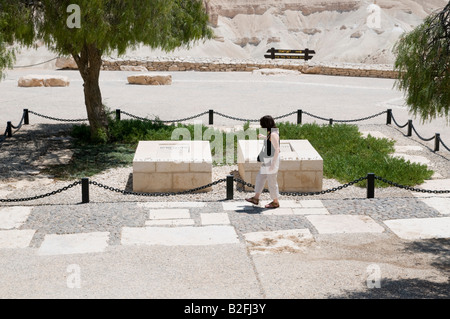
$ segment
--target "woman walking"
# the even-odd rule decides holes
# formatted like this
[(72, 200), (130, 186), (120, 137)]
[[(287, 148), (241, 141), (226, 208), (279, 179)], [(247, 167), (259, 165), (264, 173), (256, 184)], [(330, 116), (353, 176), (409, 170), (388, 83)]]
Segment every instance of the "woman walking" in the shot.
[(263, 191), (266, 182), (267, 180), (270, 195), (272, 202), (264, 207), (270, 209), (279, 208), (279, 191), (277, 179), (277, 175), (279, 167), (280, 159), (279, 155), (280, 151), (280, 139), (279, 132), (274, 120), (271, 116), (265, 116), (260, 119), (260, 124), (262, 128), (267, 130), (267, 136), (260, 134), (258, 138), (264, 138), (264, 146), (263, 150), (258, 157), (258, 161), (262, 163), (260, 170), (256, 178), (255, 189), (255, 195), (252, 197), (245, 200), (255, 205), (258, 205), (260, 196)]

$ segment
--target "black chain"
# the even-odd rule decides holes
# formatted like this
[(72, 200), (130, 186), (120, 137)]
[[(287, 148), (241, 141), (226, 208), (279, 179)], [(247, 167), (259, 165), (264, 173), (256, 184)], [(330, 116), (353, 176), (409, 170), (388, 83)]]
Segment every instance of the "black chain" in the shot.
[(144, 121), (151, 121), (165, 123), (171, 123), (182, 122), (194, 119), (195, 118), (197, 118), (209, 113), (209, 111), (206, 111), (193, 116), (181, 119), (175, 120), (150, 120), (150, 119), (137, 116), (124, 111), (121, 111), (121, 113), (129, 116), (136, 119)]
[(89, 184), (114, 192), (120, 193), (126, 195), (147, 196), (147, 197), (158, 196), (168, 196), (179, 195), (192, 194), (198, 192), (198, 191), (206, 189), (218, 184), (222, 183), (226, 181), (226, 178), (222, 179), (220, 179), (211, 183), (195, 188), (183, 191), (177, 192), (169, 192), (147, 193), (143, 193), (128, 191), (117, 188), (111, 187), (95, 181), (89, 181)]
[(274, 117), (274, 120), (277, 120), (288, 117), (292, 115), (297, 114), (297, 111), (293, 111), (293, 112), (288, 113), (284, 115), (276, 117)]
[(438, 137), (440, 142), (444, 147), (445, 148), (449, 151), (450, 151), (450, 148), (446, 146), (440, 137), (441, 136)]
[[(280, 195), (291, 196), (309, 196), (320, 195), (335, 192), (343, 189), (367, 179), (367, 176), (365, 176), (340, 186), (318, 192), (280, 192)], [(242, 184), (251, 188), (255, 188), (255, 185), (248, 183), (241, 179), (237, 178), (233, 178), (234, 181), (240, 184)], [(263, 191), (268, 192), (267, 188)]]
[(407, 126), (408, 125), (408, 121), (405, 125), (399, 125), (395, 119), (395, 118), (391, 112), (391, 117), (394, 122), (399, 128), (403, 128)]
[(31, 201), (44, 198), (47, 197), (61, 193), (70, 189), (82, 183), (81, 182), (80, 180), (62, 188), (49, 193), (26, 198), (10, 199), (0, 199), (0, 202), (4, 203), (19, 202)]
[(84, 122), (89, 120), (87, 119), (62, 119), (49, 116), (34, 112), (34, 111), (29, 110), (29, 113), (44, 118), (56, 121), (67, 122)]
[(392, 186), (404, 189), (411, 191), (417, 192), (428, 193), (441, 194), (450, 193), (450, 190), (432, 190), (420, 189), (408, 186), (403, 185), (393, 182), (381, 177), (375, 176), (375, 179), (377, 179)]
[(261, 120), (257, 119), (245, 119), (231, 116), (218, 112), (213, 112), (216, 114), (225, 118), (226, 118), (238, 121), (249, 122), (258, 122)]
[(426, 141), (430, 141), (436, 138), (435, 137), (434, 135), (433, 137), (426, 139), (428, 138), (424, 138), (420, 135), (419, 134), (416, 130), (413, 124), (412, 127), (412, 128), (415, 133), (421, 140)]
[[(337, 120), (333, 119), (334, 122), (348, 123), (353, 122), (357, 122), (366, 120), (374, 118), (386, 113), (388, 112), (386, 111), (382, 111), (382, 112), (369, 116), (363, 118), (348, 120)], [(305, 111), (303, 111), (303, 113), (314, 118), (319, 119), (325, 121), (329, 121), (330, 119), (331, 118), (326, 118), (315, 115)]]

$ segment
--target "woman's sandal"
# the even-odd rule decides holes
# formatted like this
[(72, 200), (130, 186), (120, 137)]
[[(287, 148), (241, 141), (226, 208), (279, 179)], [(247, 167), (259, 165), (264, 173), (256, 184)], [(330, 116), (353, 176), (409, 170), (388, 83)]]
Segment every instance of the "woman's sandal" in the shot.
[(246, 201), (251, 203), (255, 205), (259, 205), (259, 199), (257, 199), (254, 197), (246, 199), (245, 198)]
[(275, 209), (280, 207), (279, 203), (271, 202), (271, 203), (266, 205), (265, 208), (271, 209)]

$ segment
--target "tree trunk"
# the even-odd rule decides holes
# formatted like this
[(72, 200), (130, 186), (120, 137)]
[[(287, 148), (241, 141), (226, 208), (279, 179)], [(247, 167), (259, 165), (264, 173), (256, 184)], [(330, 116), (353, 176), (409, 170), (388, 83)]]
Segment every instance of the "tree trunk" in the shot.
[(91, 139), (100, 142), (107, 142), (107, 137), (108, 121), (106, 112), (102, 102), (102, 97), (99, 85), (100, 70), (102, 65), (102, 52), (93, 45), (89, 45), (85, 44), (80, 55), (76, 54), (72, 54), (78, 66), (79, 71), (84, 81), (84, 88), (85, 102), (91, 133)]

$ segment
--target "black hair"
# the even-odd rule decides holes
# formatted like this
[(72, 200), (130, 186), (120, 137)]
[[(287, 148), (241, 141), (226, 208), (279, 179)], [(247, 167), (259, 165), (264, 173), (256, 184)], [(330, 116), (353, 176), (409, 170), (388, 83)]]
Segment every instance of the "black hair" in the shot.
[(266, 129), (269, 131), (274, 128), (277, 128), (275, 121), (272, 116), (268, 115), (266, 115), (260, 119), (260, 123), (261, 127)]

